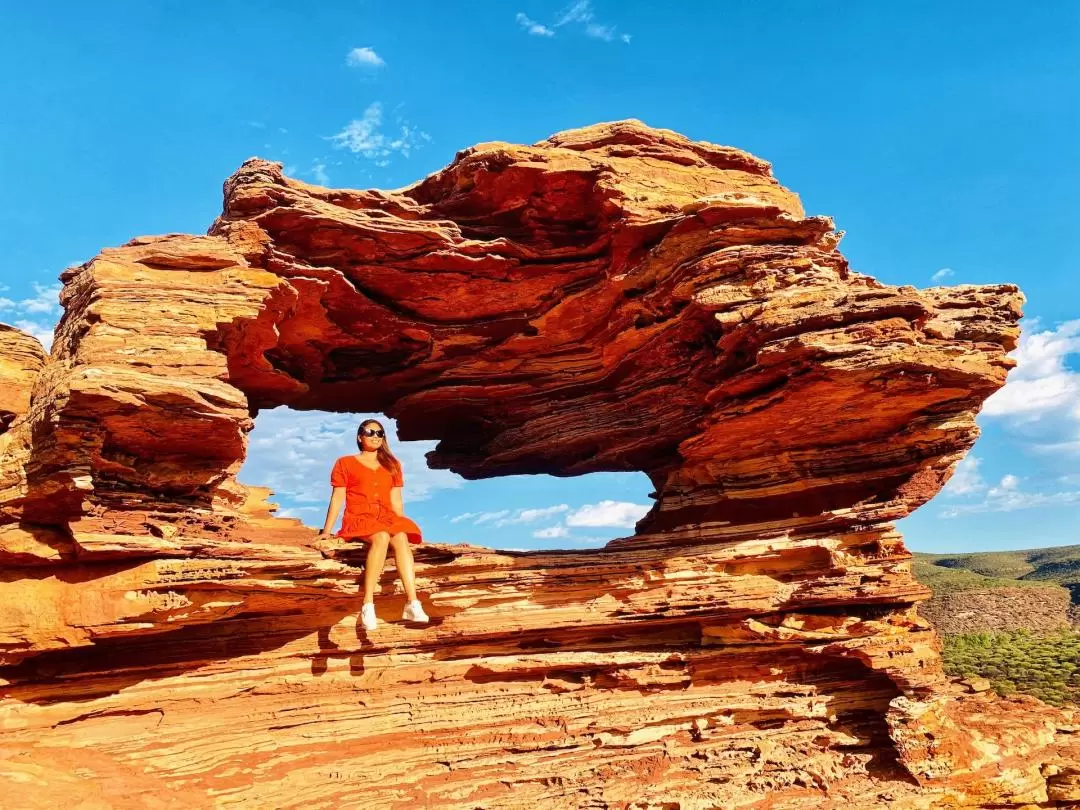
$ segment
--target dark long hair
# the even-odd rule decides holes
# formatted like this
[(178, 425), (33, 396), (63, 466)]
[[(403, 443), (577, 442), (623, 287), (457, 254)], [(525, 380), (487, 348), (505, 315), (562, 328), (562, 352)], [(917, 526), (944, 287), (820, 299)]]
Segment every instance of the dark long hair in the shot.
[(377, 451), (377, 459), (381, 465), (393, 474), (400, 474), (401, 470), (401, 464), (389, 448), (387, 432), (385, 428), (378, 420), (372, 419), (368, 419), (361, 423), (358, 428), (357, 435), (357, 447), (362, 451), (361, 431), (366, 427), (370, 425), (375, 425), (384, 432), (383, 440)]

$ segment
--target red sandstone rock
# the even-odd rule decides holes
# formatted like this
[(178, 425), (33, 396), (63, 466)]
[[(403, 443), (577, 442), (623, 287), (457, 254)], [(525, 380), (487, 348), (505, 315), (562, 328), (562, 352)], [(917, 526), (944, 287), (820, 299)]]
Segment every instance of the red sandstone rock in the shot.
[(40, 343), (33, 337), (9, 325), (0, 323), (0, 433), (6, 431), (15, 418), (26, 413), (29, 408), (31, 388), (34, 380), (44, 364), (46, 355)]
[[(629, 121), (561, 133), (533, 147), (488, 143), (461, 152), (451, 166), (400, 192), (328, 190), (283, 177), (279, 165), (251, 159), (225, 185), (225, 210), (207, 235), (139, 238), (66, 273), (56, 348), (34, 381), (32, 400), (0, 440), (0, 652), (6, 697), (0, 703), (0, 776), (30, 807), (99, 796), (101, 784), (123, 786), (123, 806), (635, 807), (799, 807), (1064, 806), (1077, 795), (1076, 724), (1068, 711), (964, 692), (941, 675), (938, 638), (914, 608), (929, 592), (911, 577), (910, 556), (891, 524), (935, 495), (977, 436), (974, 414), (1011, 368), (1022, 295), (1010, 285), (926, 289), (887, 286), (848, 268), (830, 219), (804, 216), (796, 195), (777, 184), (764, 160)], [(403, 439), (440, 438), (429, 463), (475, 478), (506, 474), (645, 470), (658, 502), (632, 535), (590, 552), (500, 553), (469, 546), (423, 546), (417, 573), (433, 624), (422, 629), (387, 623), (369, 636), (356, 628), (358, 561), (312, 549), (313, 530), (273, 517), (264, 492), (235, 482), (253, 413), (277, 405), (393, 415)], [(388, 572), (379, 613), (399, 616), (403, 600)]]

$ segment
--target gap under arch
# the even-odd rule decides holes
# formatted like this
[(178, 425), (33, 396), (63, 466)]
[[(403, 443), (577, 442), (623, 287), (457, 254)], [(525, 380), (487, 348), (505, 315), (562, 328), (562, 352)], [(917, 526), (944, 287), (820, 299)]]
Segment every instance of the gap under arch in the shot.
[(330, 494), (329, 473), (336, 458), (356, 452), (355, 429), (366, 418), (378, 419), (387, 429), (390, 448), (401, 462), (405, 479), (404, 500), (406, 514), (420, 525), (426, 542), (469, 543), (504, 550), (577, 549), (598, 547), (613, 539), (633, 535), (635, 523), (652, 507), (652, 485), (646, 473), (593, 473), (580, 476), (516, 475), (470, 481), (448, 470), (430, 469), (424, 455), (435, 447), (436, 441), (398, 441), (396, 420), (379, 413), (348, 414), (319, 411), (299, 411), (283, 406), (260, 412), (249, 435), (247, 457), (237, 477), (243, 484), (268, 487), (275, 493), (270, 500), (279, 505), (278, 516), (295, 518), (316, 529), (322, 526)]

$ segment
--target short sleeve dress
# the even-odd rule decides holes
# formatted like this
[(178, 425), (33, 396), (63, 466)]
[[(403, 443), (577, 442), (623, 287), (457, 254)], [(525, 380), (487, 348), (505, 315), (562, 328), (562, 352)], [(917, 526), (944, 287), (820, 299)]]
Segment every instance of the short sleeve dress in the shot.
[(336, 461), (331, 472), (331, 487), (346, 487), (346, 500), (342, 525), (337, 535), (344, 539), (369, 541), (371, 536), (380, 531), (385, 531), (393, 535), (399, 532), (405, 532), (410, 543), (418, 544), (422, 542), (421, 530), (415, 522), (394, 512), (391, 505), (390, 490), (403, 485), (403, 477), (400, 472), (392, 473), (380, 464), (376, 469), (371, 469), (353, 456), (343, 456)]

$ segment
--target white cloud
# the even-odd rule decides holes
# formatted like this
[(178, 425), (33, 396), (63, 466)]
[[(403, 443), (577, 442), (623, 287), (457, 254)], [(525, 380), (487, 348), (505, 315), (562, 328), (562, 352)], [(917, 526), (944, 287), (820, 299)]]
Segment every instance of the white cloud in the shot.
[[(260, 413), (254, 429), (249, 435), (248, 455), (239, 477), (246, 484), (270, 487), (289, 510), (299, 513), (308, 504), (319, 504), (324, 511), (330, 494), (329, 476), (332, 465), (338, 457), (356, 452), (355, 436), (357, 427), (365, 415), (335, 414), (315, 411), (301, 412), (282, 407)], [(402, 464), (405, 485), (403, 495), (405, 502), (428, 499), (436, 490), (461, 488), (465, 480), (448, 470), (433, 470), (427, 467), (425, 453), (434, 448), (436, 441), (392, 442), (391, 449)], [(393, 420), (375, 414), (392, 436), (396, 436), (396, 427)]]
[(312, 169), (312, 174), (316, 183), (323, 186), (328, 186), (331, 180), (325, 170), (325, 164), (321, 162), (316, 162)]
[(948, 507), (941, 511), (941, 517), (952, 518), (964, 514), (983, 512), (1007, 512), (1040, 507), (1057, 506), (1080, 502), (1080, 491), (1063, 491), (1047, 493), (1025, 492), (1020, 488), (1020, 478), (1011, 474), (1005, 474), (997, 486), (989, 488), (980, 502), (969, 504), (962, 504)]
[(474, 521), (475, 524), (479, 524), (493, 521), (511, 514), (509, 510), (500, 510), (498, 511), (480, 513)]
[(531, 19), (523, 13), (519, 12), (516, 16), (517, 22), (529, 33), (533, 35), (552, 37), (555, 32), (549, 28)]
[(592, 20), (594, 15), (591, 6), (591, 0), (579, 0), (566, 9), (555, 23), (556, 26), (560, 26), (570, 23), (587, 23)]
[(533, 20), (522, 12), (518, 12), (515, 18), (519, 25), (530, 34), (539, 36), (552, 37), (556, 35), (556, 29), (565, 26), (579, 26), (588, 37), (610, 42), (617, 38), (624, 43), (629, 44), (632, 36), (626, 33), (618, 34), (616, 26), (598, 21), (592, 6), (591, 0), (577, 0), (558, 14), (554, 23), (549, 26)]
[(13, 325), (17, 328), (33, 336), (41, 342), (46, 351), (50, 351), (54, 335), (54, 327), (40, 322), (21, 319), (15, 321)]
[(588, 23), (585, 29), (587, 35), (591, 37), (601, 39), (605, 41), (610, 41), (614, 38), (615, 30), (613, 26), (593, 23)]
[(1018, 347), (1012, 354), (1018, 365), (1010, 371), (1006, 385), (986, 400), (980, 415), (991, 418), (999, 418), (1031, 437), (1033, 449), (1046, 452), (1080, 452), (1080, 372), (1071, 369), (1066, 361), (1072, 355), (1080, 354), (1080, 319), (1065, 321), (1054, 329), (1038, 331), (1038, 322), (1033, 320), (1022, 334)]
[(451, 524), (467, 520), (476, 525), (490, 522), (496, 529), (510, 525), (534, 522), (566, 511), (570, 508), (566, 503), (549, 507), (517, 509), (513, 511), (506, 509), (488, 512), (469, 512), (458, 515), (450, 519)]
[(33, 283), (35, 295), (18, 300), (0, 296), (0, 312), (9, 313), (12, 318), (11, 323), (17, 328), (32, 335), (42, 343), (46, 350), (50, 350), (53, 337), (53, 331), (61, 313), (59, 294), (62, 288), (62, 284), (44, 285)]
[(596, 504), (585, 505), (567, 515), (565, 522), (567, 526), (634, 528), (635, 524), (649, 511), (651, 506), (626, 502), (618, 502), (611, 500), (604, 500)]
[(939, 270), (932, 275), (931, 278), (934, 282), (941, 281), (950, 276), (954, 275), (954, 271), (950, 268), (946, 267)]
[(388, 136), (382, 131), (383, 119), (382, 103), (375, 101), (366, 108), (361, 118), (350, 121), (341, 132), (329, 137), (336, 148), (341, 148), (370, 159), (378, 159), (397, 154), (408, 157), (412, 149), (416, 148), (420, 141), (431, 141), (430, 136), (425, 132), (418, 130), (399, 118), (397, 124), (399, 131), (396, 136)]
[(532, 536), (536, 538), (557, 538), (568, 537), (569, 531), (566, 527), (560, 526), (553, 526), (532, 532)]
[(24, 314), (59, 314), (60, 310), (59, 297), (62, 285), (58, 283), (53, 285), (47, 286), (34, 283), (35, 296), (21, 300), (15, 307)]
[(346, 60), (346, 64), (351, 67), (376, 68), (385, 66), (385, 61), (370, 47), (365, 46), (352, 49), (347, 55)]
[(310, 507), (296, 507), (281, 509), (274, 513), (277, 517), (288, 518), (303, 519), (303, 515), (308, 514), (317, 516), (321, 515), (325, 515), (325, 508), (312, 506)]
[(968, 455), (959, 462), (952, 476), (948, 481), (942, 491), (945, 495), (954, 496), (963, 496), (973, 494), (985, 490), (987, 486), (978, 469), (982, 460), (976, 456)]
[(517, 510), (513, 515), (497, 521), (494, 525), (497, 527), (501, 527), (509, 525), (532, 522), (558, 514), (566, 511), (570, 508), (565, 504), (543, 508), (521, 509)]

